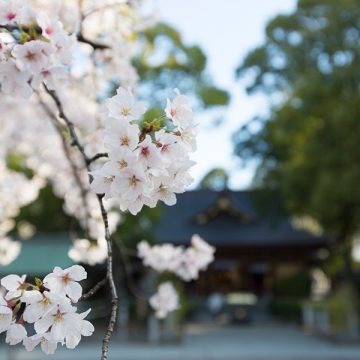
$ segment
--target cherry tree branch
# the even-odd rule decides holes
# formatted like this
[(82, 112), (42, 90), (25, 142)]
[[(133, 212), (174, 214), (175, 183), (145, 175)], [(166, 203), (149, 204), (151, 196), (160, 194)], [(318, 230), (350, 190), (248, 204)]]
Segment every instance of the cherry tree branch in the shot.
[(103, 158), (107, 158), (109, 157), (108, 153), (99, 153), (95, 155), (92, 158), (88, 159), (88, 165), (92, 164), (94, 162), (99, 159)]
[[(117, 291), (114, 279), (113, 268), (113, 246), (109, 228), (108, 215), (103, 202), (103, 195), (97, 195), (98, 200), (104, 225), (105, 237), (107, 244), (108, 255), (107, 260), (107, 280), (109, 284), (111, 293), (111, 313), (110, 318), (103, 340), (101, 360), (107, 360), (111, 337), (114, 331), (116, 321), (118, 305), (118, 298)], [(61, 101), (55, 91), (49, 89), (44, 85), (46, 92), (50, 95), (56, 106), (58, 111), (58, 115), (66, 124), (72, 140), (72, 146), (76, 146), (83, 158), (85, 168), (90, 171), (89, 157), (86, 155), (85, 150), (78, 136), (74, 125), (67, 116), (64, 111)]]
[(72, 160), (71, 157), (70, 149), (68, 148), (68, 144), (66, 140), (62, 135), (62, 130), (56, 116), (50, 108), (41, 98), (38, 93), (38, 99), (41, 106), (50, 119), (54, 127), (60, 136), (62, 147), (65, 154), (69, 162), (75, 180), (80, 190), (81, 198), (85, 214), (85, 229), (88, 234), (89, 228), (88, 220), (90, 217), (87, 204), (86, 197), (88, 193), (88, 189), (86, 189), (79, 174), (78, 169)]
[(79, 301), (86, 300), (88, 299), (97, 293), (101, 288), (107, 284), (108, 280), (108, 279), (106, 276), (105, 278), (97, 283), (94, 287), (90, 289), (87, 293), (83, 294)]
[[(94, 40), (89, 39), (81, 32), (75, 35), (78, 41), (89, 45), (95, 50), (103, 50), (111, 48), (107, 45), (102, 43), (97, 42)], [(17, 30), (20, 31), (19, 27), (15, 25), (0, 25), (0, 31), (1, 29), (5, 30), (10, 33)], [(29, 31), (29, 27), (24, 25), (21, 29), (26, 32)], [(34, 28), (37, 33), (41, 33), (42, 32), (41, 28), (40, 28), (36, 26)]]

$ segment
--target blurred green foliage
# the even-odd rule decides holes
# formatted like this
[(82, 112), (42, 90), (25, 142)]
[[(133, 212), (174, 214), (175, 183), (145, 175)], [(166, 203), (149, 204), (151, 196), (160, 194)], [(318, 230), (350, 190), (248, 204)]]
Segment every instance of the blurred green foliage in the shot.
[(157, 109), (159, 115), (163, 115), (161, 110), (164, 106), (164, 99), (169, 96), (169, 89), (179, 88), (181, 92), (185, 93), (193, 97), (199, 108), (208, 108), (227, 105), (229, 101), (229, 95), (227, 91), (219, 88), (212, 82), (206, 70), (206, 56), (203, 51), (199, 46), (189, 46), (185, 44), (179, 32), (169, 25), (163, 23), (159, 23), (139, 34), (139, 39), (142, 46), (138, 56), (134, 60), (134, 64), (139, 74), (141, 81), (141, 92), (151, 104), (151, 107)]
[(302, 271), (282, 278), (277, 280), (274, 285), (274, 292), (275, 296), (283, 297), (302, 298), (308, 297), (310, 292), (311, 282), (309, 275), (307, 271)]
[(248, 93), (259, 92), (268, 97), (272, 104), (270, 115), (252, 120), (235, 134), (236, 154), (245, 160), (259, 160), (255, 184), (280, 191), (288, 209), (297, 215), (308, 215), (316, 219), (327, 232), (342, 240), (351, 238), (360, 228), (360, 152), (358, 148), (360, 140), (360, 93), (359, 89), (360, 69), (360, 3), (356, 0), (300, 0), (294, 14), (278, 16), (269, 22), (266, 29), (266, 41), (264, 45), (250, 52), (237, 71), (237, 75), (246, 78)]
[(311, 286), (311, 280), (307, 271), (300, 271), (277, 280), (274, 284), (274, 295), (270, 303), (269, 310), (270, 308), (271, 313), (284, 320), (289, 320), (301, 323), (302, 307), (304, 300), (309, 297)]
[(349, 301), (353, 296), (352, 289), (347, 285), (341, 285), (328, 299), (321, 301), (309, 301), (304, 304), (312, 306), (315, 309), (327, 311), (330, 317), (330, 324), (333, 332), (345, 331), (348, 320), (348, 315)]
[(33, 202), (21, 209), (19, 214), (16, 219), (17, 225), (26, 222), (35, 227), (34, 230), (41, 232), (53, 232), (75, 230), (79, 228), (77, 221), (64, 213), (63, 208), (63, 200), (55, 196), (50, 185), (48, 185), (41, 189), (38, 198)]
[(300, 323), (302, 316), (302, 308), (303, 300), (296, 297), (295, 298), (287, 297), (281, 297), (279, 298), (272, 299), (269, 305), (269, 309), (271, 313), (282, 320), (290, 321), (294, 321)]

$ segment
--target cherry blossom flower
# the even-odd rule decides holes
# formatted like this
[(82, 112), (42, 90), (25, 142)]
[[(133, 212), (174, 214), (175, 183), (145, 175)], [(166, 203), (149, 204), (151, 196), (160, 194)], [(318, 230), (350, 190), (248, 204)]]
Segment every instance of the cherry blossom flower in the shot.
[(17, 23), (22, 23), (26, 22), (28, 13), (29, 10), (25, 1), (21, 0), (2, 0), (0, 3), (0, 25), (14, 25)]
[(185, 248), (181, 246), (175, 246), (171, 244), (164, 244), (151, 246), (145, 241), (140, 242), (137, 247), (138, 255), (142, 260), (145, 266), (148, 266), (158, 272), (169, 272), (176, 275), (185, 281), (191, 281), (198, 278), (200, 271), (205, 270), (214, 259), (215, 248), (206, 243), (199, 235), (193, 235), (191, 242), (191, 246)]
[(7, 332), (5, 341), (10, 345), (15, 345), (20, 343), (26, 338), (27, 334), (26, 330), (24, 326), (20, 324), (12, 323), (14, 324), (11, 324)]
[(110, 117), (119, 120), (125, 120), (129, 122), (135, 120), (139, 120), (141, 116), (145, 113), (146, 109), (144, 103), (136, 101), (132, 92), (121, 87), (117, 91), (117, 95), (106, 101), (106, 106)]
[(1, 38), (0, 40), (0, 61), (6, 60), (8, 51), (8, 45), (1, 41)]
[(175, 125), (182, 129), (187, 128), (190, 124), (193, 118), (193, 113), (191, 108), (188, 103), (188, 98), (180, 93), (177, 88), (175, 91), (177, 95), (173, 101), (167, 100), (167, 105), (165, 111), (167, 117), (172, 120)]
[(113, 196), (112, 189), (112, 185), (115, 178), (113, 169), (109, 163), (105, 163), (103, 167), (97, 170), (92, 171), (90, 174), (93, 178), (91, 185), (92, 190), (98, 194), (105, 194), (105, 198), (110, 198)]
[(35, 331), (39, 334), (45, 334), (50, 328), (50, 333), (55, 341), (59, 342), (63, 342), (67, 331), (70, 327), (75, 325), (72, 320), (71, 314), (75, 313), (76, 308), (71, 305), (68, 298), (62, 298), (57, 305), (58, 306), (53, 307), (48, 311), (38, 320), (34, 324)]
[(12, 51), (12, 54), (16, 60), (16, 64), (19, 69), (23, 71), (29, 71), (32, 75), (37, 75), (47, 68), (50, 63), (50, 55), (54, 53), (54, 49), (51, 44), (44, 41), (38, 40), (33, 40), (20, 45), (15, 45)]
[[(62, 280), (68, 279), (67, 284), (86, 277), (85, 269), (77, 265), (67, 269), (55, 268), (53, 273), (47, 275), (47, 282), (36, 279), (36, 285), (25, 283), (26, 275), (20, 277), (12, 274), (0, 280), (7, 291), (5, 298), (0, 294), (0, 333), (6, 331), (6, 342), (10, 345), (15, 345), (22, 342), (27, 351), (31, 351), (40, 344), (42, 351), (47, 354), (52, 354), (56, 351), (58, 343), (65, 344), (67, 348), (72, 349), (78, 345), (82, 336), (91, 336), (94, 331), (93, 325), (84, 318), (89, 314), (90, 309), (82, 313), (77, 313), (77, 308), (71, 304), (73, 300), (67, 292), (67, 286), (63, 288)], [(27, 338), (27, 330), (32, 323), (36, 333)]]
[(170, 244), (155, 245), (151, 247), (146, 241), (141, 241), (138, 245), (138, 254), (140, 258), (142, 258), (144, 265), (150, 267), (159, 272), (163, 272), (168, 271), (172, 272), (176, 270), (179, 265), (179, 261), (181, 257), (183, 252), (183, 248), (179, 247), (175, 247), (174, 245)]
[(171, 282), (165, 282), (160, 284), (158, 288), (157, 293), (152, 296), (149, 301), (150, 305), (156, 312), (156, 316), (161, 319), (165, 318), (168, 314), (168, 313), (176, 310), (180, 307), (179, 301), (179, 297), (177, 292)]
[(65, 336), (65, 341), (67, 349), (74, 349), (78, 345), (80, 341), (82, 336), (88, 337), (92, 335), (94, 331), (94, 326), (88, 321), (83, 319), (90, 313), (90, 309), (85, 312), (80, 314), (74, 313), (68, 315), (71, 320), (72, 325), (68, 327)]
[(8, 292), (5, 297), (6, 300), (9, 300), (18, 298), (22, 296), (24, 291), (25, 291), (26, 286), (25, 282), (26, 278), (26, 275), (22, 275), (22, 278), (17, 275), (15, 275), (11, 274), (1, 279), (1, 284)]
[(49, 355), (54, 354), (57, 348), (57, 342), (55, 341), (50, 333), (46, 333), (42, 334), (34, 334), (33, 336), (25, 338), (23, 341), (23, 344), (27, 351), (33, 351), (40, 343), (41, 349), (45, 354)]
[(12, 322), (13, 313), (12, 312), (11, 308), (10, 308), (5, 300), (1, 294), (0, 296), (0, 333), (1, 333), (8, 330), (9, 329)]
[(5, 94), (12, 94), (19, 95), (25, 98), (29, 98), (33, 91), (31, 87), (28, 83), (31, 74), (27, 71), (23, 71), (19, 70), (16, 64), (14, 59), (10, 59), (4, 63), (0, 63), (0, 83), (1, 91)]
[(130, 124), (124, 121), (118, 121), (110, 120), (107, 127), (104, 132), (104, 140), (106, 147), (110, 149), (119, 148), (124, 148), (128, 149), (133, 150), (137, 147), (139, 140), (139, 135), (140, 131), (138, 126), (134, 124)]
[(76, 239), (68, 254), (71, 259), (76, 262), (81, 263), (89, 264), (91, 266), (102, 263), (106, 260), (107, 256), (107, 246), (105, 238), (101, 238), (96, 242), (92, 242), (87, 239)]
[(41, 12), (37, 17), (37, 22), (40, 27), (41, 27), (42, 31), (42, 35), (46, 38), (51, 39), (54, 37), (58, 36), (62, 36), (64, 33), (63, 26), (61, 22), (56, 18), (58, 17), (50, 17), (47, 13), (43, 12)]
[(57, 306), (58, 301), (59, 297), (47, 291), (42, 292), (35, 290), (31, 291), (26, 291), (22, 299), (27, 305), (24, 311), (23, 317), (25, 321), (29, 323), (33, 323), (37, 321), (42, 317), (44, 313), (46, 313), (50, 311)]
[(52, 291), (56, 293), (60, 293), (64, 292), (73, 302), (77, 302), (80, 298), (82, 294), (82, 290), (81, 285), (77, 282), (86, 279), (87, 274), (83, 267), (75, 265), (71, 267), (64, 270), (59, 267), (55, 267), (52, 274), (47, 275), (44, 279), (44, 285)]
[(0, 237), (0, 265), (5, 266), (9, 265), (11, 263), (17, 258), (21, 251), (21, 243), (18, 241), (14, 241), (10, 238), (8, 237)]

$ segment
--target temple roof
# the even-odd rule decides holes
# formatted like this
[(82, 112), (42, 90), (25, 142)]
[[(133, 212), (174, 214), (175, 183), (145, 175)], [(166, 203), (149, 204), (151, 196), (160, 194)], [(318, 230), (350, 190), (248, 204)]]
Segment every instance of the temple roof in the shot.
[(159, 242), (168, 242), (176, 244), (188, 244), (193, 234), (198, 234), (211, 244), (216, 246), (231, 247), (298, 247), (309, 246), (320, 247), (326, 244), (325, 238), (312, 235), (306, 231), (295, 228), (290, 217), (281, 212), (280, 201), (275, 197), (269, 199), (265, 210), (255, 206), (254, 192), (248, 191), (241, 191), (237, 192), (229, 191), (220, 193), (208, 190), (186, 192), (178, 196), (177, 205), (170, 207), (164, 207), (162, 219), (157, 227), (155, 233)]

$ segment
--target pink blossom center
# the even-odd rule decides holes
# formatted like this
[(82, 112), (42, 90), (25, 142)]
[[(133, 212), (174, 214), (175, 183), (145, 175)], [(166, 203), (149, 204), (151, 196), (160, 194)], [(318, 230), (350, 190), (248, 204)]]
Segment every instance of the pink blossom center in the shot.
[(52, 35), (53, 33), (53, 28), (49, 27), (48, 26), (45, 30), (45, 33), (48, 35)]
[(171, 116), (174, 117), (178, 114), (177, 113), (176, 109), (172, 108), (170, 112)]
[(145, 157), (148, 157), (150, 155), (150, 151), (148, 147), (142, 147), (141, 150), (141, 155)]
[(16, 19), (16, 13), (12, 12), (8, 12), (10, 13), (7, 13), (6, 18), (10, 21), (14, 19), (15, 17)]
[(162, 146), (161, 152), (167, 152), (169, 149), (169, 144), (166, 144)]

